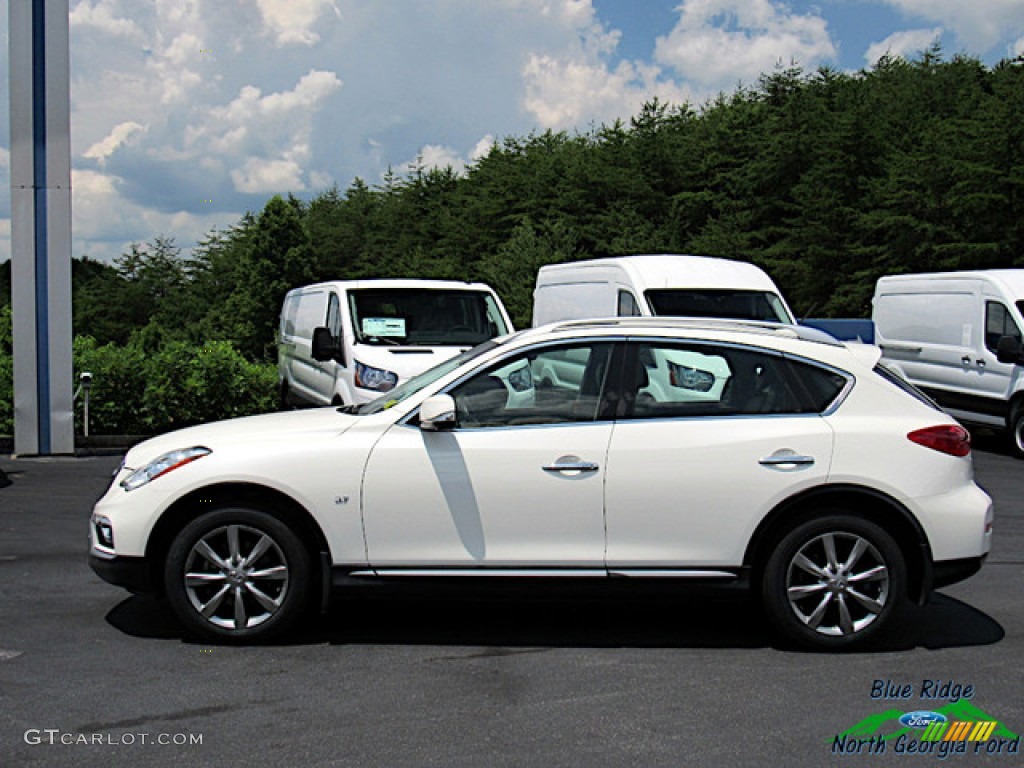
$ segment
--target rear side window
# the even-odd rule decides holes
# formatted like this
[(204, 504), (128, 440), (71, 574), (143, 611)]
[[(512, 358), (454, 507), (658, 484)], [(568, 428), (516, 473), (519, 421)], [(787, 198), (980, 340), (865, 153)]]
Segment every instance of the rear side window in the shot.
[(628, 418), (661, 418), (754, 415), (815, 414), (825, 412), (847, 385), (847, 378), (840, 374), (811, 364), (792, 360), (765, 350), (699, 344), (687, 345), (638, 343), (629, 364), (632, 375), (627, 377), (624, 387), (624, 416)]

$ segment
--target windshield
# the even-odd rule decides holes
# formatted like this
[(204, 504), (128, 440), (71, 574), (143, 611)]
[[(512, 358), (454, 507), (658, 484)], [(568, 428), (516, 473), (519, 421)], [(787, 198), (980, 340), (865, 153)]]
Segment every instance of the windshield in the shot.
[(374, 288), (349, 291), (350, 310), (357, 343), (379, 345), (422, 346), (461, 346), (474, 345), (509, 332), (493, 295), (482, 291), (418, 288)]
[(775, 322), (792, 324), (793, 320), (779, 297), (772, 292), (728, 289), (657, 289), (644, 292), (654, 315), (669, 316), (721, 318)]
[(352, 412), (363, 415), (376, 413), (390, 408), (399, 403), (455, 370), (460, 366), (476, 357), (485, 353), (499, 345), (498, 341), (488, 340), (481, 344), (437, 365), (399, 385), (385, 395), (354, 409), (349, 408)]

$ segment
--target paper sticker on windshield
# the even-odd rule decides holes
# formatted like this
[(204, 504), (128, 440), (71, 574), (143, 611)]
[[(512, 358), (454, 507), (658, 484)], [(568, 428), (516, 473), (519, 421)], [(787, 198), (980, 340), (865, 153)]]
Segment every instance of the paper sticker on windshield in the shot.
[(673, 386), (699, 392), (707, 392), (711, 390), (716, 380), (714, 375), (707, 371), (691, 368), (668, 361), (668, 365), (670, 373), (670, 382)]
[(362, 329), (364, 334), (368, 336), (381, 337), (406, 337), (406, 322), (404, 318), (363, 318), (362, 323)]

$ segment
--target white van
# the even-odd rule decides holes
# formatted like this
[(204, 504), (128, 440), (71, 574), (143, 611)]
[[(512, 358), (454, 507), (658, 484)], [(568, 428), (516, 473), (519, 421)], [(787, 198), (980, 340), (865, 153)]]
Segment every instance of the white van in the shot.
[(873, 303), (873, 318), (876, 328), (876, 342), (882, 348), (884, 362), (934, 398), (955, 417), (967, 422), (1010, 430), (1014, 452), (1024, 458), (1024, 358), (1021, 350), (1024, 325), (1024, 269), (902, 275), (882, 277), (877, 283)]
[(301, 405), (358, 404), (374, 399), (403, 381), (486, 340), (509, 333), (513, 329), (506, 310), (492, 288), (482, 283), (409, 279), (382, 279), (326, 282), (294, 289), (285, 296), (280, 319), (278, 353), (280, 400), (282, 407)]
[(793, 315), (776, 286), (766, 273), (753, 264), (717, 258), (686, 255), (635, 255), (547, 265), (539, 269), (534, 294), (533, 325), (538, 326), (557, 321), (618, 316), (646, 316), (659, 315), (757, 320), (793, 324)]

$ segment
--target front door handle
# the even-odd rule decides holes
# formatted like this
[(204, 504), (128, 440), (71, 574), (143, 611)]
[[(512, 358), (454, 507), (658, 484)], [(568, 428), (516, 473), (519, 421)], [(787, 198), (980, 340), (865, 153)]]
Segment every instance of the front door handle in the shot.
[(543, 470), (549, 472), (572, 472), (577, 473), (590, 472), (594, 472), (599, 469), (599, 465), (595, 463), (581, 460), (578, 456), (561, 456), (553, 463), (541, 466)]
[(791, 452), (780, 452), (759, 460), (760, 465), (779, 470), (793, 470), (813, 465), (815, 461), (814, 457), (806, 455), (802, 455)]

